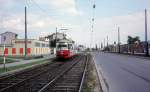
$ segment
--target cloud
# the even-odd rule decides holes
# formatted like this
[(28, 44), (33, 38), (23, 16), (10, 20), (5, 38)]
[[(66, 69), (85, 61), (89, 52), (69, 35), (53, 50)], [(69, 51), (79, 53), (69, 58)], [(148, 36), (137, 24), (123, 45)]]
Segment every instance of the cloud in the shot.
[(75, 0), (47, 0), (44, 2), (40, 0), (37, 0), (36, 2), (41, 5), (45, 5), (49, 7), (51, 9), (53, 9), (58, 12), (62, 14), (66, 13), (72, 15), (72, 16), (76, 15), (80, 14), (79, 13), (76, 8), (76, 4)]
[[(50, 33), (55, 32), (55, 28), (57, 27), (61, 28), (62, 27), (73, 27), (73, 25), (64, 21), (59, 20), (46, 16), (48, 17), (41, 17), (40, 15), (30, 14), (28, 16), (27, 22), (28, 26), (27, 24), (28, 28), (28, 33), (29, 33), (31, 38), (38, 38), (40, 36)], [(1, 24), (0, 22), (0, 28), (1, 32), (8, 31), (14, 32), (19, 34), (21, 38), (22, 37), (23, 37), (22, 31), (23, 33), (24, 31), (24, 15), (14, 15), (10, 16), (6, 16), (2, 18), (4, 19), (0, 20)]]
[(64, 11), (74, 15), (78, 14), (77, 13), (75, 2), (75, 0), (51, 0), (50, 5), (51, 5), (56, 8), (61, 10), (63, 13)]
[(39, 15), (39, 16), (34, 14), (30, 14), (29, 17), (28, 21), (29, 19), (28, 25), (29, 23), (29, 28), (33, 29), (31, 28), (36, 29), (45, 29), (59, 27), (64, 27), (71, 26), (71, 24), (64, 21), (60, 20), (50, 17), (49, 16), (45, 17)]
[(0, 0), (0, 10), (12, 7), (16, 5), (16, 2), (19, 2), (21, 0)]
[(3, 20), (1, 20), (0, 28), (6, 31), (20, 31), (24, 30), (24, 25), (23, 27), (24, 23), (23, 16), (19, 15), (20, 16), (8, 16), (10, 17), (6, 16)]
[[(135, 13), (127, 15), (121, 16), (115, 16), (110, 18), (98, 19), (96, 21), (95, 26), (94, 37), (95, 35), (94, 40), (94, 42), (97, 43), (97, 39), (99, 39), (99, 42), (103, 41), (104, 37), (106, 40), (107, 34), (109, 37), (109, 39), (111, 43), (114, 43), (112, 42), (117, 41), (117, 27), (120, 27), (121, 38), (121, 42), (124, 43), (126, 43), (127, 39), (128, 34), (129, 35), (134, 36), (140, 36), (141, 40), (144, 40), (144, 30), (145, 32), (144, 26), (145, 28), (144, 23), (145, 25), (144, 20), (144, 12), (138, 12), (140, 13)], [(148, 29), (150, 29), (150, 22), (148, 22)], [(150, 16), (148, 16), (148, 19), (150, 19)], [(148, 13), (149, 15), (150, 13), (150, 12)]]

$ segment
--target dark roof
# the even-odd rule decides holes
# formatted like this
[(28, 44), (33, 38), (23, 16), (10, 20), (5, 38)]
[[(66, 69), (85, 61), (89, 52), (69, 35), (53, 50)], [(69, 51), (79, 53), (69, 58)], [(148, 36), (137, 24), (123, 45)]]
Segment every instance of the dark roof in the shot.
[(6, 32), (0, 34), (0, 35), (8, 33), (10, 33), (18, 35), (19, 34), (13, 33), (15, 32), (10, 32), (6, 31)]
[[(55, 35), (56, 35), (56, 33), (53, 33), (47, 36), (45, 37), (49, 37)], [(57, 32), (57, 34), (63, 34), (65, 33), (61, 33)]]

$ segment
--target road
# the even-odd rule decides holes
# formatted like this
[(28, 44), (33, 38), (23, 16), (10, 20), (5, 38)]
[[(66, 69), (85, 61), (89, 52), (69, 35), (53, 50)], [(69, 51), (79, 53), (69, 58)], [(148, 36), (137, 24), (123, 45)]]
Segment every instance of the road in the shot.
[(100, 79), (102, 83), (102, 86), (105, 92), (150, 92), (150, 60), (146, 59), (138, 58), (131, 56), (124, 55), (120, 55), (108, 53), (97, 52), (93, 52), (92, 54), (96, 65), (97, 67), (98, 72)]

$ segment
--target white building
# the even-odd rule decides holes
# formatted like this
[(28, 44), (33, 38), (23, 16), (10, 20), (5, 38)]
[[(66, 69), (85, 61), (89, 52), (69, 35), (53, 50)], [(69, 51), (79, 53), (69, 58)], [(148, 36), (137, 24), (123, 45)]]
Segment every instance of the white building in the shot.
[(50, 42), (51, 41), (52, 41), (56, 39), (59, 40), (57, 39), (62, 39), (66, 38), (66, 34), (62, 33), (57, 33), (57, 37), (55, 32), (54, 34), (53, 32), (53, 34), (47, 36), (46, 38), (48, 38)]
[(10, 32), (7, 32), (0, 34), (1, 38), (1, 44), (11, 44), (12, 40), (13, 39), (17, 39), (17, 35), (18, 36), (16, 33)]
[[(1, 35), (5, 38), (3, 39), (8, 39), (6, 40), (5, 41), (5, 51), (4, 50), (4, 44), (1, 44), (0, 45), (0, 54), (1, 56), (5, 54), (4, 53), (6, 54), (4, 55), (12, 56), (24, 56), (25, 54), (25, 40), (23, 39), (16, 39), (18, 38), (14, 35), (15, 33), (8, 32), (10, 33), (8, 33), (6, 32)], [(28, 39), (27, 42), (27, 55), (30, 56), (35, 56), (39, 55), (48, 54), (50, 53), (49, 42), (47, 41), (42, 41), (34, 39)], [(4, 41), (2, 41), (3, 43), (4, 43)]]
[(51, 49), (51, 53), (54, 54), (56, 53), (56, 39), (58, 42), (58, 40), (66, 38), (66, 34), (62, 33), (56, 33), (58, 34), (54, 33), (45, 37), (46, 38), (50, 41), (49, 42)]

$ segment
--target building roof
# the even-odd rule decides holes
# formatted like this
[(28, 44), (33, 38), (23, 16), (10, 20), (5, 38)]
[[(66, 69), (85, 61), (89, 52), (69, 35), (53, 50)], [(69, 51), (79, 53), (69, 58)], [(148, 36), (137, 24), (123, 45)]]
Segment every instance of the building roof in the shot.
[[(48, 38), (54, 35), (56, 35), (56, 33), (53, 33), (49, 35), (44, 38)], [(60, 34), (65, 35), (67, 34), (57, 32), (57, 34)]]
[(13, 33), (11, 34), (19, 35), (13, 32), (6, 31), (6, 32), (0, 34), (0, 35), (8, 33)]
[[(36, 41), (45, 42), (49, 42), (47, 41), (43, 41), (36, 39), (27, 39), (29, 42), (29, 40), (34, 41), (32, 40)], [(26, 40), (24, 39), (12, 39), (15, 40)]]

